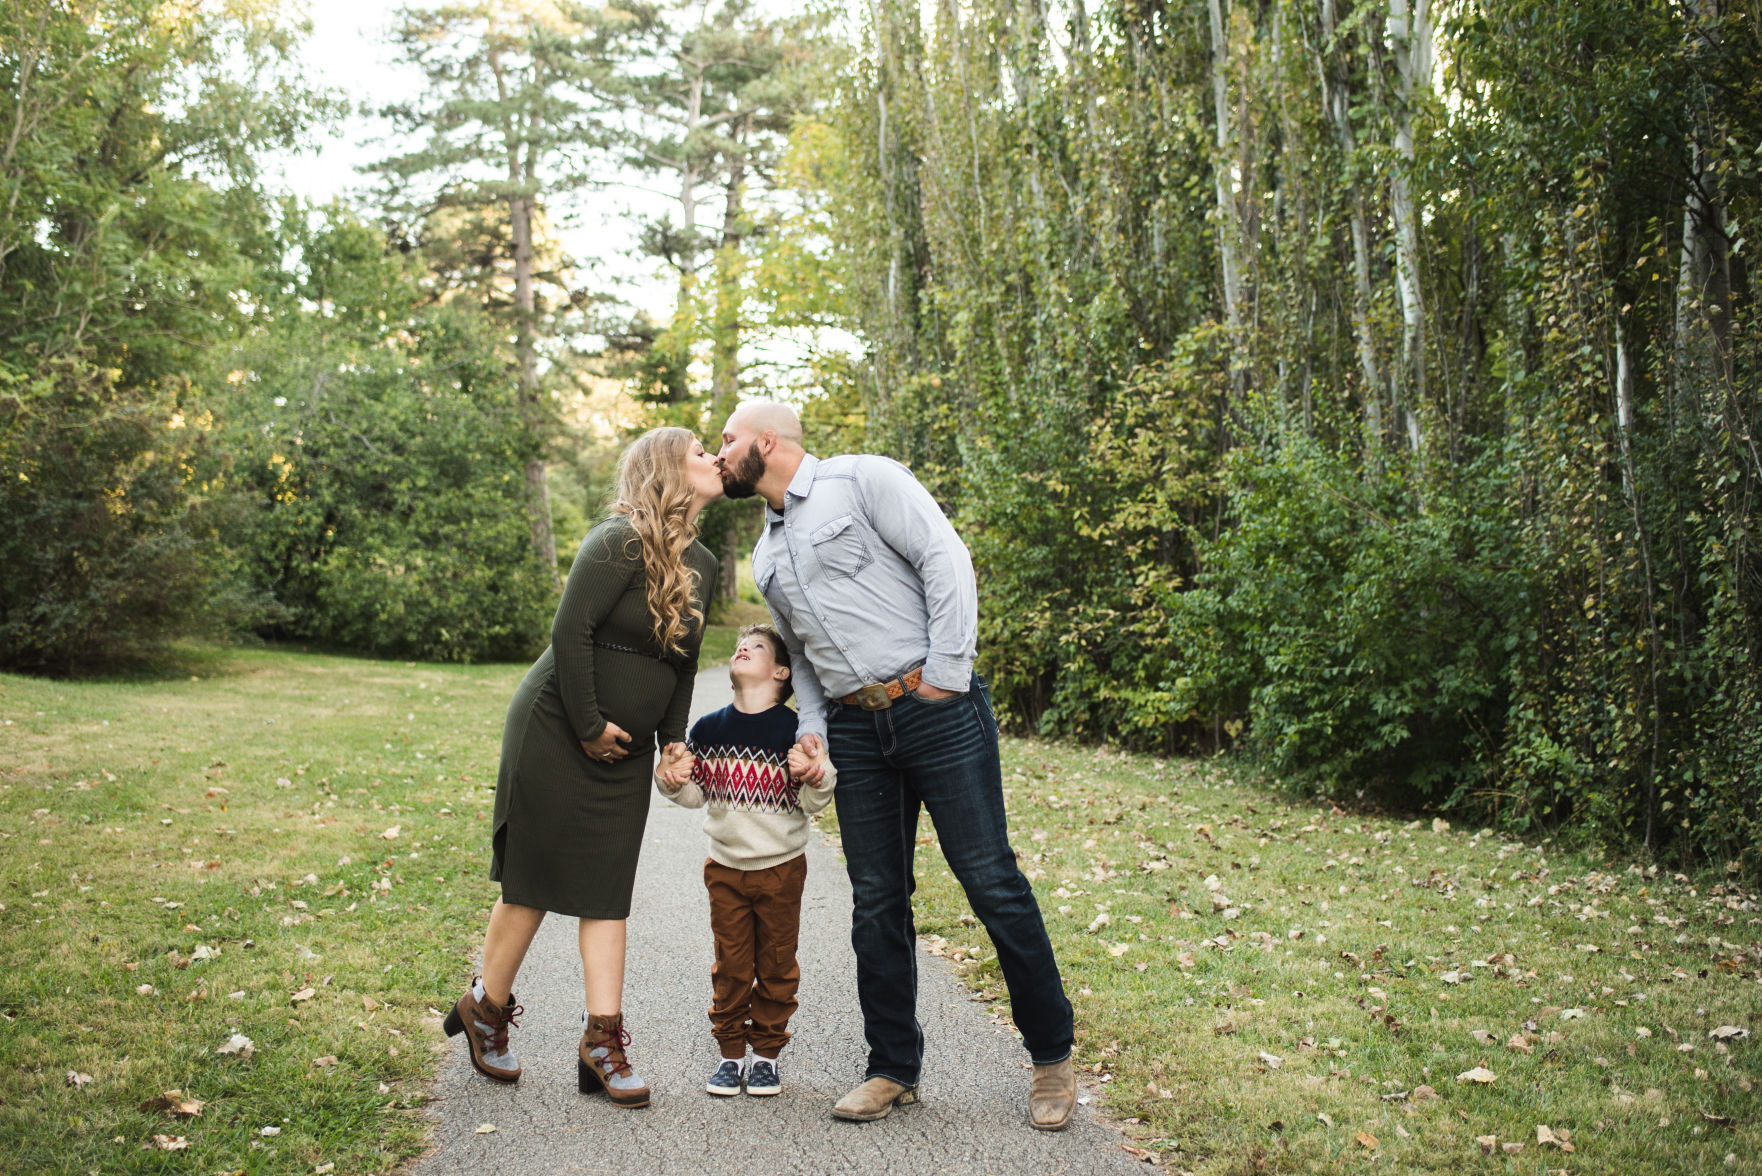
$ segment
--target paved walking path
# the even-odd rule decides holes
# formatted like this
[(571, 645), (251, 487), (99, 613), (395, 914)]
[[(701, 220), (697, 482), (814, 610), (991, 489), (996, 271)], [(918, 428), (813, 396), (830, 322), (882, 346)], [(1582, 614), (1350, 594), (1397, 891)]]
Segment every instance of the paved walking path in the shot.
[[(1122, 1150), (1119, 1132), (1092, 1119), (1088, 1105), (1062, 1134), (1037, 1133), (1026, 1125), (1027, 1054), (1008, 1032), (995, 1025), (937, 956), (920, 955), (919, 1013), (928, 1041), (921, 1102), (868, 1125), (831, 1120), (831, 1104), (861, 1078), (865, 1055), (849, 940), (850, 892), (837, 850), (811, 839), (800, 948), (803, 975), (792, 1043), (782, 1056), (783, 1094), (768, 1098), (711, 1096), (702, 1089), (716, 1055), (706, 1016), (712, 948), (701, 870), (706, 851), (701, 812), (681, 809), (656, 797), (649, 819), (631, 919), (624, 1013), (634, 1036), (632, 1059), (656, 1093), (648, 1109), (614, 1109), (603, 1095), (577, 1094), (575, 1053), (583, 998), (573, 918), (548, 918), (523, 968), (516, 994), (527, 1010), (513, 1039), (525, 1073), (516, 1087), (495, 1085), (471, 1072), (461, 1037), (451, 1041), (434, 1094), (434, 1151), (415, 1165), (416, 1176), (542, 1176), (598, 1173), (639, 1176), (709, 1173), (912, 1176), (935, 1170), (944, 1176), (1097, 1176), (1145, 1171)], [(726, 671), (718, 666), (699, 675), (693, 717), (731, 700)]]

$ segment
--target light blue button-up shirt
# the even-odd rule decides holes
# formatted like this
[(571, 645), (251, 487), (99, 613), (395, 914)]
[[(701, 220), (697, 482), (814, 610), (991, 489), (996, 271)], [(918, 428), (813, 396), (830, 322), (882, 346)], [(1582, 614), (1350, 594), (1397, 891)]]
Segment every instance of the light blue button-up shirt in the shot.
[(978, 631), (976, 585), (969, 551), (931, 496), (902, 464), (875, 455), (844, 455), (822, 460), (807, 454), (787, 489), (782, 513), (765, 506), (765, 526), (752, 555), (753, 577), (789, 650), (799, 712), (798, 737), (825, 733), (827, 702), (923, 666), (923, 680), (946, 691), (968, 691)]

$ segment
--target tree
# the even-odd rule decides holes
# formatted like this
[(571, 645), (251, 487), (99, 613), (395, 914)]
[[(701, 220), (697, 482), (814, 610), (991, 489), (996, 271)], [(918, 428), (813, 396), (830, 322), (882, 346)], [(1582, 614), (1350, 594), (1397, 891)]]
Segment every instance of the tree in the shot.
[(210, 620), (224, 628), (253, 613), (256, 604), (235, 594), (226, 555), (215, 548), (216, 527), (229, 506), (224, 461), (213, 445), (214, 424), (192, 375), (208, 350), (240, 330), (245, 312), (233, 292), (247, 286), (267, 243), (267, 211), (257, 184), (257, 161), (265, 150), (296, 147), (307, 127), (338, 108), (287, 69), (298, 31), (265, 2), (168, 7), (145, 0), (44, 0), (0, 9), (0, 411), (0, 665), (58, 672), (85, 670), (152, 653), (169, 637)]
[[(507, 0), (483, 0), (431, 9), (404, 9), (396, 38), (407, 59), (422, 70), (430, 87), (417, 103), (388, 107), (385, 112), (406, 134), (427, 134), (424, 145), (378, 164), (378, 171), (392, 182), (394, 199), (433, 229), (442, 210), (478, 217), (488, 207), (505, 207), (507, 240), (488, 239), (485, 306), (511, 326), (517, 404), (532, 444), (525, 468), (532, 550), (556, 577), (556, 551), (546, 488), (544, 449), (553, 429), (542, 372), (547, 342), (555, 342), (558, 312), (576, 303), (561, 273), (540, 270), (534, 246), (549, 207), (591, 183), (590, 158), (604, 137), (600, 119), (583, 86), (592, 66), (590, 29), (577, 10), (551, 3), (517, 4)], [(540, 298), (541, 283), (558, 290), (554, 305)]]
[(444, 660), (529, 657), (543, 647), (553, 603), (554, 572), (532, 558), (522, 468), (532, 445), (526, 423), (508, 393), (509, 374), (493, 340), (499, 325), (469, 299), (435, 302), (426, 295), (423, 259), (391, 249), (383, 232), (334, 207), (320, 214), (290, 203), (279, 229), (281, 264), (266, 269), (255, 286), (253, 328), (214, 356), (215, 378), (235, 483), (252, 504), (228, 532), (256, 591), (274, 600), (281, 614), (269, 633), (392, 655)]

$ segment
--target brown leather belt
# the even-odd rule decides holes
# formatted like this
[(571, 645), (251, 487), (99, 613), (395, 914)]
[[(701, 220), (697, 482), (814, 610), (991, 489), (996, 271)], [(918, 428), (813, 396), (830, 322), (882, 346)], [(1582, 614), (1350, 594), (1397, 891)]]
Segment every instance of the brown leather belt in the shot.
[(908, 672), (900, 678), (864, 686), (854, 693), (837, 700), (846, 706), (857, 706), (870, 711), (888, 709), (894, 701), (917, 689), (922, 680), (922, 665)]

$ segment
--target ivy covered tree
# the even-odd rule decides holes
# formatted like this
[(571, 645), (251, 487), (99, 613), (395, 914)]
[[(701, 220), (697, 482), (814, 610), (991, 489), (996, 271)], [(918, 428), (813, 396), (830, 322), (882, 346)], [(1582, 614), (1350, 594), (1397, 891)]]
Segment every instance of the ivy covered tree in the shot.
[(1038, 729), (1177, 749), (1237, 743), (1301, 786), (1461, 809), (1516, 827), (1558, 825), (1687, 860), (1753, 857), (1762, 825), (1762, 569), (1756, 546), (1761, 331), (1743, 227), (1762, 211), (1762, 181), (1742, 147), (1762, 137), (1762, 37), (1751, 14), (1717, 2), (1432, 4), (1427, 0), (1209, 0), (1150, 6), (1101, 0), (923, 6), (875, 0), (825, 113), (796, 130), (803, 204), (818, 220), (800, 240), (834, 272), (825, 306), (861, 340), (852, 368), (873, 445), (910, 462), (959, 516), (983, 578), (982, 659), (1014, 720)]

